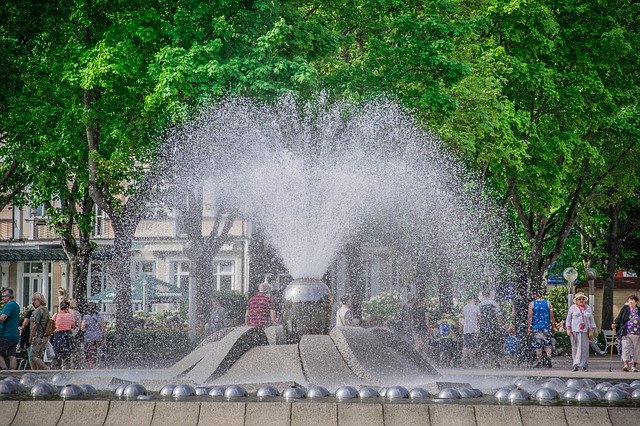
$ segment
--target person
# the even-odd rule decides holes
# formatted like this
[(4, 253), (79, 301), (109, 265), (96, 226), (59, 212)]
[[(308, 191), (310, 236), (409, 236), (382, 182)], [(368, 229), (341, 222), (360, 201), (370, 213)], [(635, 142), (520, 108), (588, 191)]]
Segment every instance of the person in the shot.
[[(552, 304), (546, 299), (542, 295), (539, 291), (533, 291), (533, 300), (529, 303), (528, 308), (527, 322), (528, 326), (528, 335), (532, 337), (532, 346), (535, 351), (536, 361), (534, 368), (540, 368), (544, 366), (551, 368), (552, 364), (551, 360), (553, 347), (552, 340), (552, 333), (554, 330), (554, 318)], [(543, 349), (546, 354), (546, 359), (543, 360)]]
[(476, 303), (476, 298), (472, 295), (462, 310), (462, 323), (463, 341), (462, 356), (463, 362), (470, 366), (475, 366), (476, 360), (476, 352), (478, 340), (480, 308)]
[(352, 306), (352, 297), (348, 294), (346, 294), (341, 297), (341, 305), (336, 314), (336, 326), (354, 326), (353, 315), (351, 310)]
[(507, 329), (507, 336), (505, 340), (504, 349), (505, 353), (511, 360), (515, 360), (517, 356), (518, 349), (519, 343), (518, 338), (516, 332), (516, 327), (514, 324), (510, 324)]
[(83, 332), (84, 348), (85, 359), (86, 367), (90, 369), (95, 368), (97, 364), (98, 351), (104, 346), (106, 335), (105, 322), (99, 312), (95, 303), (89, 303), (87, 306), (87, 312), (82, 318), (80, 327)]
[(2, 297), (4, 304), (2, 311), (0, 311), (0, 368), (6, 371), (7, 367), (4, 358), (5, 352), (9, 362), (9, 369), (15, 370), (17, 366), (16, 353), (16, 349), (20, 339), (19, 329), (20, 319), (20, 309), (14, 298), (14, 290), (7, 288), (2, 291)]
[(498, 303), (489, 295), (484, 295), (482, 300), (479, 305), (479, 324), (478, 347), (482, 348), (482, 356), (483, 364), (490, 366), (499, 367), (501, 355), (503, 355), (504, 335), (503, 323)]
[(637, 364), (640, 359), (640, 316), (638, 310), (638, 298), (634, 293), (628, 297), (626, 305), (622, 307), (612, 326), (621, 342), (621, 356), (623, 365), (622, 370), (626, 372), (630, 369), (634, 372), (638, 372)]
[(410, 322), (413, 345), (416, 351), (425, 358), (427, 357), (428, 339), (428, 314), (424, 298), (420, 293), (410, 302)]
[(249, 299), (245, 315), (245, 325), (250, 326), (255, 326), (264, 327), (276, 323), (275, 310), (273, 304), (269, 295), (267, 294), (269, 290), (269, 283), (264, 282), (259, 285), (257, 293)]
[(50, 314), (46, 306), (46, 301), (42, 293), (35, 292), (32, 297), (32, 303), (34, 310), (30, 318), (30, 344), (31, 348), (30, 359), (30, 366), (31, 370), (49, 370), (50, 368), (44, 361), (44, 352), (49, 339), (45, 334), (46, 328), (50, 318)]
[(23, 320), (21, 325), (20, 332), (20, 340), (19, 345), (20, 349), (25, 350), (29, 349), (30, 345), (30, 318), (33, 312), (32, 306), (25, 311)]
[(71, 366), (71, 356), (75, 346), (72, 334), (72, 330), (78, 326), (76, 319), (73, 314), (69, 311), (69, 302), (65, 300), (61, 301), (59, 306), (60, 310), (52, 317), (55, 322), (55, 329), (52, 343), (60, 369), (69, 369)]
[(565, 328), (570, 338), (572, 352), (573, 366), (572, 371), (578, 371), (581, 367), (583, 371), (588, 371), (589, 343), (595, 336), (596, 325), (591, 307), (586, 303), (587, 299), (584, 293), (580, 292), (575, 295), (573, 301), (574, 303), (569, 307), (565, 322)]
[(450, 314), (445, 313), (441, 319), (437, 322), (438, 336), (439, 355), (440, 365), (451, 365), (454, 361), (455, 332), (455, 323)]
[(227, 315), (225, 309), (221, 306), (220, 301), (217, 297), (213, 297), (212, 302), (209, 321), (206, 326), (209, 334), (212, 334), (221, 329), (227, 326)]
[(77, 326), (72, 329), (72, 337), (73, 347), (71, 353), (70, 364), (72, 369), (77, 369), (82, 367), (84, 358), (83, 356), (84, 350), (83, 346), (84, 340), (83, 332), (81, 329), (82, 315), (77, 308), (77, 302), (74, 298), (68, 300), (69, 304), (69, 311), (74, 317)]

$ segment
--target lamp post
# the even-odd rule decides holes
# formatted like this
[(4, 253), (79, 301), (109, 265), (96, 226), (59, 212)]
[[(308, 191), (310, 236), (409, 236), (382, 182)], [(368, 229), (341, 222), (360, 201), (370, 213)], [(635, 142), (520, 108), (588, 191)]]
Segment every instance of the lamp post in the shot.
[(592, 308), (593, 310), (594, 306), (594, 291), (595, 293), (594, 281), (597, 276), (597, 272), (596, 270), (592, 268), (588, 268), (587, 270), (586, 268), (586, 274), (589, 285), (589, 304)]
[(571, 306), (572, 304), (575, 291), (574, 283), (578, 276), (578, 271), (573, 267), (567, 267), (563, 272), (563, 276), (567, 282), (569, 287), (568, 296), (568, 306)]

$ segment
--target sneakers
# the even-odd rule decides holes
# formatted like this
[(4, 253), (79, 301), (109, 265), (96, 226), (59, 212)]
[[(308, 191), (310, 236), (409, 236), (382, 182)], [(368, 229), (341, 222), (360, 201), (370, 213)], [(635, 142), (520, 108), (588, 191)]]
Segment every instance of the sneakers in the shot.
[(632, 372), (636, 372), (640, 371), (635, 367), (632, 367), (631, 370)]
[(582, 368), (583, 373), (584, 372), (587, 372), (588, 370), (588, 366), (587, 368), (586, 366)]
[(623, 366), (622, 369), (623, 371), (628, 372), (629, 370), (628, 366)]
[(574, 365), (572, 369), (573, 372), (575, 372), (579, 371), (579, 369), (578, 365)]
[(542, 367), (542, 363), (543, 362), (539, 361), (532, 367), (535, 368), (540, 368)]

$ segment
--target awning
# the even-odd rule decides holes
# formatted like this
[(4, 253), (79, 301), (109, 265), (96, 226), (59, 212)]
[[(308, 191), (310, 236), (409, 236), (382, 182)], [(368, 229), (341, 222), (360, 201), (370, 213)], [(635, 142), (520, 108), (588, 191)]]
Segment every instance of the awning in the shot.
[[(148, 275), (141, 274), (136, 276), (131, 280), (132, 290), (132, 302), (142, 302), (146, 299), (147, 303), (172, 303), (178, 301), (182, 298), (183, 294), (182, 290), (176, 286)], [(115, 299), (115, 288), (110, 288), (87, 298), (90, 302), (110, 303), (114, 303)]]
[(4, 248), (0, 249), (0, 261), (67, 261), (68, 259), (63, 249), (61, 248), (26, 248)]

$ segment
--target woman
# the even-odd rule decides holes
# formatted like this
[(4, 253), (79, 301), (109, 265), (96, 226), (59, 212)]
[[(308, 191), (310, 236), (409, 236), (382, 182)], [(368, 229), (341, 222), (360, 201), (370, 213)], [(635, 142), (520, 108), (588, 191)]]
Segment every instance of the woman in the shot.
[(97, 359), (98, 350), (104, 345), (105, 339), (105, 323), (102, 317), (98, 311), (95, 303), (88, 303), (88, 313), (83, 316), (81, 325), (81, 329), (84, 333), (84, 346), (86, 366), (91, 369), (96, 367)]
[(622, 371), (628, 371), (631, 367), (631, 371), (638, 372), (637, 364), (640, 359), (640, 318), (638, 310), (638, 297), (635, 295), (629, 295), (626, 306), (623, 306), (618, 315), (613, 326), (617, 336), (621, 342), (622, 360), (623, 364)]
[(75, 345), (72, 334), (72, 330), (79, 326), (74, 316), (69, 310), (69, 302), (65, 301), (60, 301), (60, 311), (53, 315), (53, 319), (55, 322), (55, 330), (52, 343), (59, 364), (61, 369), (69, 369), (71, 362), (71, 356), (75, 347)]
[(573, 371), (578, 371), (581, 366), (583, 371), (588, 371), (589, 341), (595, 337), (596, 326), (592, 310), (590, 306), (586, 304), (587, 298), (584, 293), (580, 292), (575, 295), (573, 300), (573, 304), (568, 311), (565, 323), (566, 330), (570, 337), (572, 349), (573, 365)]
[(50, 369), (43, 359), (46, 346), (49, 341), (49, 337), (45, 336), (45, 332), (50, 318), (49, 312), (46, 306), (46, 300), (41, 293), (35, 292), (32, 297), (32, 304), (34, 309), (30, 317), (30, 334), (29, 341), (31, 349), (30, 356), (30, 364), (31, 370), (46, 370)]

